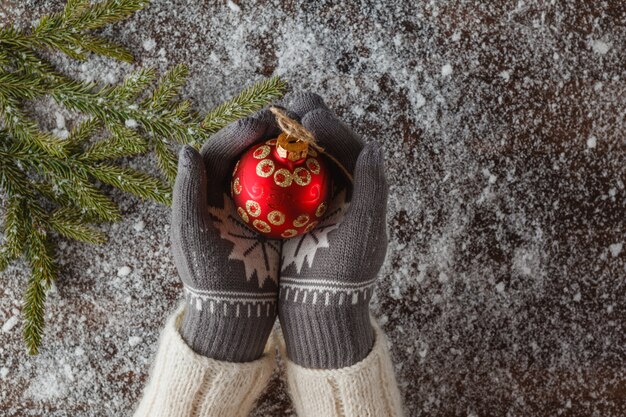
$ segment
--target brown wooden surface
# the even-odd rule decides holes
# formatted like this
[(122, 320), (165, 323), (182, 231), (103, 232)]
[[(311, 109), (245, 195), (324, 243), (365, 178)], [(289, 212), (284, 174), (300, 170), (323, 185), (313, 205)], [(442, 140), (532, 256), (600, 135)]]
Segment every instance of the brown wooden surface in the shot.
[[(367, 140), (384, 143), (391, 188), (389, 211), (390, 246), (373, 307), (392, 343), (393, 358), (409, 416), (626, 416), (626, 249), (613, 256), (610, 247), (625, 240), (626, 124), (626, 13), (623, 1), (542, 1), (352, 2), (240, 1), (241, 12), (233, 12), (222, 2), (180, 2), (155, 1), (149, 9), (105, 33), (134, 49), (139, 63), (163, 69), (177, 62), (190, 63), (191, 77), (186, 93), (202, 112), (259, 77), (279, 73), (288, 79), (293, 89), (315, 91)], [(43, 353), (35, 359), (24, 355), (18, 327), (0, 335), (0, 367), (9, 371), (0, 382), (0, 414), (4, 416), (127, 416), (141, 393), (162, 322), (176, 304), (181, 291), (169, 254), (167, 209), (115, 195), (127, 215), (124, 223), (106, 227), (112, 241), (96, 248), (69, 242), (60, 249), (61, 278), (49, 302), (49, 315)], [(16, 313), (28, 271), (19, 263), (0, 276), (0, 324)], [(54, 1), (10, 1), (0, 3), (0, 20), (26, 23), (60, 6)], [(277, 374), (260, 401), (255, 416), (293, 415), (284, 382)], [(130, 67), (103, 60), (90, 61), (85, 68), (60, 58), (60, 68), (75, 76), (121, 77)], [(42, 123), (50, 125), (54, 119), (45, 103), (39, 105)], [(117, 269), (128, 264), (134, 271), (127, 277), (116, 277)], [(593, 50), (597, 40), (610, 46), (606, 55)], [(155, 39), (156, 49), (146, 50), (141, 46), (147, 38)], [(442, 76), (442, 66), (452, 65), (452, 75)], [(137, 346), (128, 344), (131, 336), (143, 337)], [(132, 229), (139, 220), (146, 222), (144, 231)], [(586, 145), (591, 136), (597, 139), (595, 149)]]

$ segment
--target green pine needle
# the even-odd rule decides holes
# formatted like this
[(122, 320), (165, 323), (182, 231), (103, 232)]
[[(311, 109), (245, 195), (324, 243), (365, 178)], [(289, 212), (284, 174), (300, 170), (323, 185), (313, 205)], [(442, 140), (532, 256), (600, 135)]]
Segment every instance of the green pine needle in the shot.
[(91, 227), (87, 226), (81, 213), (75, 210), (64, 208), (57, 210), (51, 214), (48, 220), (48, 223), (53, 230), (68, 238), (94, 244), (100, 244), (106, 242), (106, 235), (103, 233)]
[(212, 134), (216, 132), (232, 122), (259, 110), (269, 103), (279, 98), (284, 94), (286, 87), (286, 83), (278, 77), (274, 77), (264, 80), (243, 91), (238, 95), (232, 99), (220, 105), (208, 113), (202, 122), (202, 126), (205, 131)]
[(26, 255), (31, 267), (31, 274), (24, 297), (23, 311), (24, 321), (23, 335), (29, 354), (34, 355), (38, 353), (39, 348), (43, 334), (45, 309), (46, 292), (50, 287), (55, 279), (56, 275), (56, 268), (53, 257), (53, 252), (49, 241), (45, 233), (35, 227), (32, 232)]

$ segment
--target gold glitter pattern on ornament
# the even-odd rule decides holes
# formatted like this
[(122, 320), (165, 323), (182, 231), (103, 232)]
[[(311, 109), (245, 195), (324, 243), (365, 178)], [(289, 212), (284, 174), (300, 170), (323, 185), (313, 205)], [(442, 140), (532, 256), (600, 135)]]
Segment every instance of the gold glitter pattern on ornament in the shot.
[(268, 220), (272, 225), (276, 225), (277, 226), (282, 225), (285, 221), (285, 215), (281, 212), (277, 210), (274, 210), (268, 214)]
[(269, 177), (274, 172), (275, 166), (273, 161), (269, 159), (264, 159), (259, 162), (256, 167), (256, 172), (258, 176), (263, 177)]
[(274, 180), (275, 184), (281, 187), (288, 187), (292, 184), (293, 178), (291, 172), (286, 169), (282, 168), (275, 171), (274, 176)]
[(240, 180), (238, 176), (233, 182), (233, 193), (237, 195), (238, 195), (241, 193), (242, 189), (242, 185), (240, 184)]
[(310, 231), (317, 226), (318, 222), (319, 221), (313, 221), (307, 225), (305, 229), (305, 233)]
[(318, 218), (323, 216), (327, 209), (327, 204), (324, 202), (322, 202), (317, 208), (315, 214)]
[(299, 167), (294, 170), (293, 178), (297, 185), (304, 186), (308, 185), (311, 181), (311, 175), (309, 171), (304, 168), (300, 167)]
[(261, 209), (259, 203), (253, 200), (248, 200), (246, 203), (246, 210), (250, 216), (254, 217), (258, 217), (261, 213)]
[(317, 157), (318, 156), (318, 152), (314, 149), (311, 147), (309, 147), (308, 152), (309, 155), (313, 157)]
[(254, 158), (258, 159), (262, 159), (266, 158), (269, 154), (271, 149), (270, 150), (270, 146), (266, 145), (262, 145), (254, 151), (253, 156)]
[(268, 233), (271, 231), (271, 227), (265, 222), (261, 220), (257, 219), (253, 221), (253, 226), (260, 231), (264, 233)]
[(249, 222), (249, 218), (247, 213), (246, 212), (242, 207), (238, 207), (237, 210), (238, 213), (242, 220), (247, 223)]
[(297, 235), (298, 232), (296, 230), (292, 229), (287, 229), (281, 233), (281, 236), (285, 238), (289, 238), (294, 236)]
[(273, 139), (267, 140), (265, 143), (272, 146), (276, 145), (277, 141), (277, 139), (275, 138)]
[(293, 222), (293, 225), (296, 227), (303, 227), (309, 220), (310, 219), (308, 215), (304, 214), (300, 214)]
[(312, 158), (308, 158), (310, 159), (307, 159), (306, 164), (307, 168), (314, 174), (319, 174), (321, 168), (319, 163), (316, 159)]

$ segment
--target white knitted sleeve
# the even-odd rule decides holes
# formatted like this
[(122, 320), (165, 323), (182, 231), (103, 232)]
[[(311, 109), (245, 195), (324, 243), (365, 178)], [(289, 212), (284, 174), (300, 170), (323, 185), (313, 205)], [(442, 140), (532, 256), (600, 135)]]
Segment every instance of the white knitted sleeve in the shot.
[(156, 358), (151, 371), (151, 375), (138, 408), (135, 413), (134, 417), (186, 417), (190, 416), (205, 417), (227, 416), (232, 417), (247, 416), (266, 385), (273, 371), (275, 364), (275, 355), (271, 336), (262, 357), (255, 361), (244, 363), (235, 363), (219, 361), (199, 355), (190, 349), (178, 332), (185, 306), (181, 306), (168, 321), (162, 333)]
[[(371, 352), (361, 361), (349, 367), (331, 370), (324, 370), (304, 368), (286, 359), (287, 376), (290, 393), (299, 417), (400, 417), (404, 414), (385, 335), (373, 319), (371, 321), (375, 331), (375, 341)], [(284, 342), (281, 346), (283, 356), (286, 357)]]

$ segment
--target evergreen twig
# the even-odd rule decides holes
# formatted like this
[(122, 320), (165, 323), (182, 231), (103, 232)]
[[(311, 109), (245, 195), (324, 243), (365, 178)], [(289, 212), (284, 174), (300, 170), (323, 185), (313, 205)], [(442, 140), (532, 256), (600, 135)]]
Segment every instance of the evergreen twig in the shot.
[(203, 129), (208, 133), (214, 133), (230, 123), (260, 109), (268, 103), (280, 97), (286, 86), (285, 82), (278, 77), (272, 77), (242, 91), (239, 95), (215, 108), (206, 115), (202, 123)]
[[(88, 0), (68, 0), (63, 11), (42, 17), (30, 30), (19, 30), (12, 26), (0, 28), (0, 193), (3, 209), (3, 233), (0, 242), (0, 271), (23, 255), (32, 269), (24, 295), (23, 312), (23, 337), (30, 354), (39, 352), (44, 326), (46, 293), (56, 279), (57, 269), (54, 258), (56, 236), (95, 244), (104, 242), (107, 237), (92, 224), (119, 220), (121, 215), (115, 202), (109, 198), (100, 185), (106, 185), (143, 198), (166, 204), (171, 201), (171, 185), (175, 181), (177, 162), (173, 144), (200, 143), (223, 126), (261, 108), (282, 94), (286, 86), (280, 79), (274, 78), (258, 83), (210, 112), (202, 118), (192, 110), (191, 103), (178, 97), (189, 71), (183, 64), (173, 67), (157, 81), (154, 69), (139, 69), (117, 85), (103, 87), (93, 83), (74, 80), (62, 74), (38, 52), (42, 49), (62, 52), (72, 58), (84, 60), (92, 53), (130, 62), (133, 55), (122, 46), (90, 32), (126, 18), (147, 5), (148, 0), (104, 0), (95, 4)], [(27, 101), (51, 96), (58, 105), (81, 114), (66, 138), (62, 138), (42, 129), (25, 108)], [(125, 159), (153, 151), (161, 176), (154, 176), (124, 165)]]

